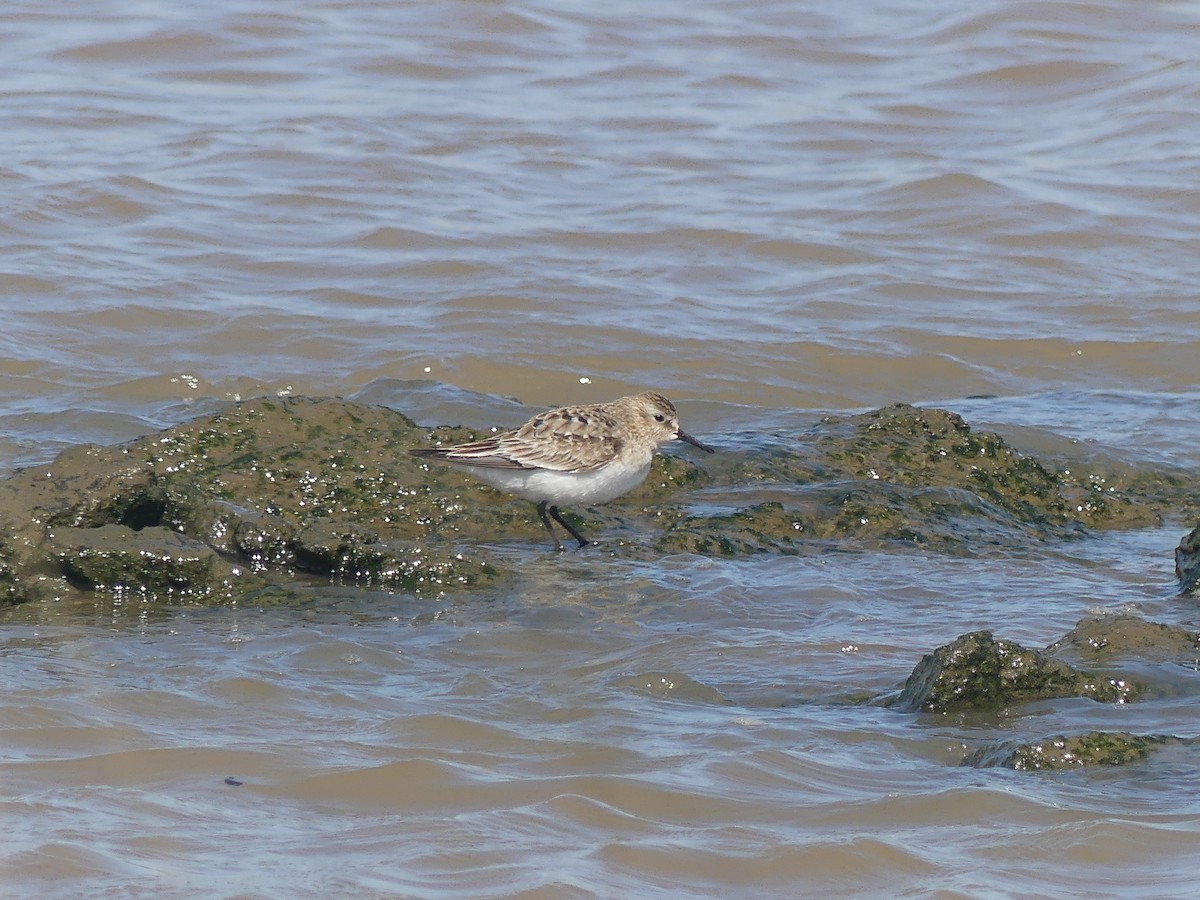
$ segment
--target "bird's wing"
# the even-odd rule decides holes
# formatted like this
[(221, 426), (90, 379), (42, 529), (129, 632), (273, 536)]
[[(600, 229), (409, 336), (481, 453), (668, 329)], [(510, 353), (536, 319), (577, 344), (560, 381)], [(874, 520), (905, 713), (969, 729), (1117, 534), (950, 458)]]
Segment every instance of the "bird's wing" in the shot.
[(616, 433), (616, 423), (610, 418), (587, 408), (571, 409), (565, 407), (537, 416), (518, 429), (477, 441), (446, 448), (435, 448), (412, 452), (416, 455), (440, 459), (449, 462), (482, 467), (525, 469), (539, 468), (562, 472), (583, 473), (594, 471), (609, 463), (620, 453), (623, 443)]

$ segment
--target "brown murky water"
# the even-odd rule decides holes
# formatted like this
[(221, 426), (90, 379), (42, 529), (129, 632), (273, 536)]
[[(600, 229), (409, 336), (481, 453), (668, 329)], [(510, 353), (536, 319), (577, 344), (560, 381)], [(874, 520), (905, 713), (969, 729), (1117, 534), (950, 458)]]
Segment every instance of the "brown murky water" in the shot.
[[(942, 404), (1036, 452), (1199, 467), (1200, 185), (1200, 6), (1173, 2), (808, 4), (314, 3), (115, 4), (8, 5), (0, 31), (3, 156), (0, 160), (0, 465), (11, 471), (80, 441), (118, 442), (253, 393), (343, 394), (397, 406), (424, 422), (515, 423), (530, 406), (605, 398), (653, 385), (679, 400), (687, 429), (721, 447), (798, 427), (823, 412), (904, 401)], [(916, 553), (842, 553), (731, 562), (686, 556), (644, 565), (496, 540), (526, 566), (523, 582), (500, 593), (434, 599), (330, 588), (320, 603), (280, 608), (24, 607), (0, 619), (0, 894), (7, 896), (810, 896), (827, 894), (1177, 896), (1192, 892), (1200, 835), (1194, 751), (1172, 751), (1140, 766), (1045, 776), (957, 767), (972, 726), (846, 703), (898, 687), (920, 654), (966, 630), (983, 627), (1033, 646), (1049, 643), (1088, 612), (1123, 609), (1196, 626), (1195, 604), (1174, 597), (1170, 553), (1186, 527), (1174, 524), (1016, 555), (957, 560)], [(1105, 728), (1192, 736), (1197, 715), (1191, 689), (1098, 714)], [(1014, 729), (1098, 727), (1095, 709), (1024, 710)]]

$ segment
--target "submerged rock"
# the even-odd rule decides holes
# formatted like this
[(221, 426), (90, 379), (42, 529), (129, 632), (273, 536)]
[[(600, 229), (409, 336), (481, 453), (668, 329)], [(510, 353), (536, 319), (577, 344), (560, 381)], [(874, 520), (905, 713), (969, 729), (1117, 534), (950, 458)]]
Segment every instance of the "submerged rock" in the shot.
[[(1011, 641), (997, 640), (987, 631), (971, 632), (921, 658), (900, 693), (875, 701), (911, 712), (1004, 711), (1003, 723), (1014, 724), (1013, 707), (1036, 701), (1083, 697), (1097, 701), (1120, 704), (1193, 691), (1199, 637), (1195, 631), (1124, 615), (1083, 619), (1068, 633), (1043, 651), (1027, 649)], [(1096, 730), (1074, 735), (1059, 735), (1031, 741), (1001, 739), (985, 743), (967, 756), (963, 764), (1034, 770), (1122, 764), (1139, 761), (1165, 745), (1194, 745), (1195, 739), (1166, 735), (1140, 735)], [(1134, 668), (1140, 679), (1137, 683), (1112, 669), (1117, 662)], [(1092, 671), (1072, 665), (1063, 655), (1096, 666)]]
[(910, 675), (894, 705), (900, 709), (942, 712), (964, 709), (995, 708), (1050, 698), (1084, 697), (1103, 702), (1125, 702), (1136, 695), (1136, 688), (1122, 680), (1075, 669), (1067, 663), (1010, 641), (995, 639), (989, 631), (979, 631), (966, 634), (924, 656)]
[(683, 673), (653, 671), (618, 677), (613, 683), (617, 688), (647, 695), (659, 699), (671, 699), (698, 704), (727, 706), (733, 703), (715, 688), (697, 681)]
[(1069, 654), (1093, 665), (1110, 663), (1118, 659), (1168, 661), (1194, 664), (1200, 652), (1200, 636), (1197, 632), (1174, 625), (1151, 622), (1132, 615), (1118, 615), (1083, 619), (1066, 635), (1048, 647), (1047, 652), (1060, 655)]
[(1144, 760), (1154, 751), (1168, 745), (1178, 745), (1186, 743), (1177, 737), (1094, 731), (1077, 735), (1062, 735), (1022, 744), (998, 744), (981, 748), (966, 759), (964, 764), (980, 767), (1000, 766), (1017, 770), (1050, 770), (1107, 765), (1121, 765)]

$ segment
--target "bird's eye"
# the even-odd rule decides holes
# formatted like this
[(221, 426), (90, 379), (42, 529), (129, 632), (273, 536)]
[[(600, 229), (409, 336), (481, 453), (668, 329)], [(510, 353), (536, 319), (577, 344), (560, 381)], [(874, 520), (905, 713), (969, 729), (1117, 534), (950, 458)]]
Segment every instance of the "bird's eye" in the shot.
[(662, 414), (655, 414), (654, 417), (655, 420), (660, 423), (665, 421), (665, 416)]

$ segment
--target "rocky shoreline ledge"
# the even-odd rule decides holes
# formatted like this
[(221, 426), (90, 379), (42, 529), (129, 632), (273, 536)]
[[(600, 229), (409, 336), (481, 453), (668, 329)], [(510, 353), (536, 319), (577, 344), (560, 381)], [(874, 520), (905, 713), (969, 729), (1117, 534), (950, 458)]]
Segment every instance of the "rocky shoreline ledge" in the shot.
[[(488, 545), (528, 542), (531, 552), (547, 552), (533, 505), (500, 494), (451, 469), (431, 466), (407, 455), (408, 448), (470, 440), (482, 435), (460, 427), (421, 428), (394, 410), (337, 399), (254, 399), (118, 447), (78, 446), (46, 465), (20, 470), (0, 483), (0, 606), (101, 594), (164, 603), (284, 602), (297, 584), (321, 581), (422, 594), (467, 591), (512, 577), (512, 555), (488, 552)], [(1142, 466), (1110, 472), (1070, 472), (1018, 452), (996, 434), (974, 431), (954, 412), (898, 405), (869, 413), (825, 418), (802, 434), (756, 436), (746, 449), (728, 449), (698, 466), (683, 457), (659, 456), (645, 484), (617, 501), (592, 510), (571, 510), (600, 545), (581, 552), (641, 559), (682, 552), (713, 556), (819, 553), (829, 549), (905, 549), (973, 556), (1077, 538), (1098, 530), (1138, 528), (1200, 518), (1200, 480), (1191, 473)], [(1106, 631), (1101, 646), (1196, 665), (1196, 633), (1122, 617), (1086, 623), (1045, 651), (1030, 651), (982, 632), (968, 634), (923, 658), (900, 693), (885, 702), (915, 713), (1004, 706), (1052, 697), (1081, 696), (1100, 702), (1134, 703), (1148, 688), (1134, 680), (1078, 668), (1062, 654), (1081, 651), (1081, 629)], [(1128, 760), (1181, 738), (1097, 733), (980, 750), (968, 761), (1032, 769)], [(1197, 526), (1175, 551), (1181, 595), (1200, 592), (1200, 531)]]

